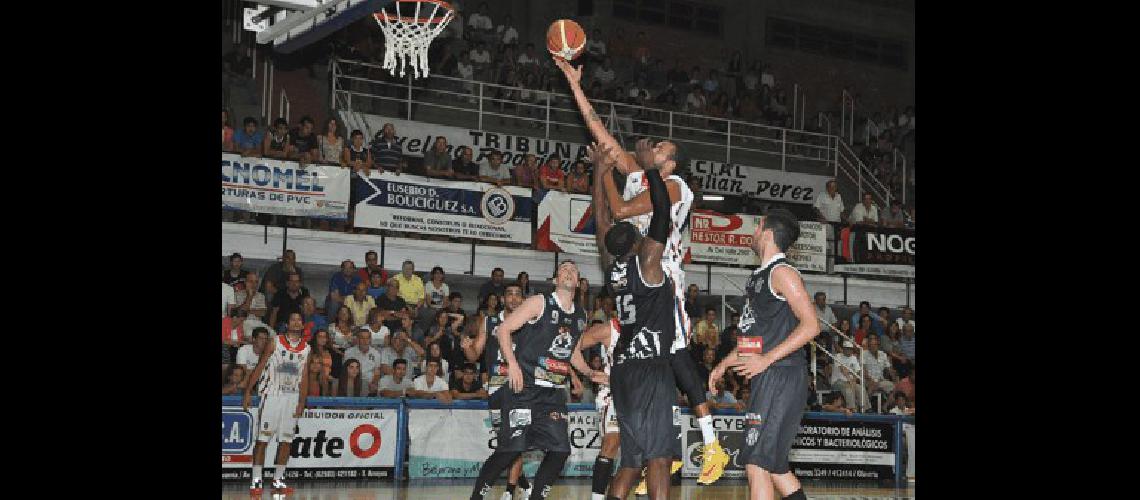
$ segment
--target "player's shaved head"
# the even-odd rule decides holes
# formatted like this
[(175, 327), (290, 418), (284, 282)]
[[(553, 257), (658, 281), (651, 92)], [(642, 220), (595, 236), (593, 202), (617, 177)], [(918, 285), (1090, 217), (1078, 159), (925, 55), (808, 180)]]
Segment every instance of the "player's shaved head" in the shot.
[(626, 221), (622, 221), (613, 225), (607, 233), (604, 242), (607, 251), (614, 257), (622, 257), (628, 255), (635, 243), (639, 234), (636, 228), (630, 223)]

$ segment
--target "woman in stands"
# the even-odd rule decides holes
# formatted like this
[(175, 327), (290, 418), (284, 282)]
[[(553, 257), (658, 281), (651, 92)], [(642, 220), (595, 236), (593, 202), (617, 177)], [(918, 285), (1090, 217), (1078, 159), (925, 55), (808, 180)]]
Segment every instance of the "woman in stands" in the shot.
[(863, 348), (866, 348), (866, 339), (868, 334), (873, 333), (872, 324), (872, 320), (869, 314), (863, 314), (859, 320), (859, 327), (855, 331), (854, 337), (856, 344)]
[(532, 291), (529, 284), (529, 274), (524, 271), (519, 273), (518, 274), (516, 280), (520, 287), (521, 288), (524, 299), (532, 294)]
[(233, 140), (234, 131), (230, 124), (229, 117), (229, 112), (224, 107), (222, 110), (222, 147), (223, 151), (235, 151)]
[(430, 281), (425, 286), (425, 297), (428, 301), (427, 305), (437, 311), (443, 308), (450, 294), (450, 287), (444, 282), (445, 274), (441, 267), (436, 266), (431, 270), (430, 277)]
[(342, 365), (343, 352), (330, 342), (330, 336), (327, 330), (323, 328), (317, 331), (314, 338), (312, 356), (321, 360), (326, 377), (333, 378), (339, 378)]
[(478, 312), (484, 316), (492, 316), (497, 314), (502, 309), (500, 297), (493, 293), (487, 295), (480, 306)]
[(567, 177), (567, 187), (570, 193), (585, 194), (589, 192), (589, 176), (586, 172), (585, 161), (580, 160), (575, 162), (571, 173)]
[(307, 396), (311, 397), (332, 396), (332, 389), (329, 378), (324, 370), (322, 361), (317, 357), (309, 357), (308, 375), (309, 379)]
[(245, 383), (245, 366), (238, 364), (233, 364), (230, 368), (226, 378), (227, 382), (222, 388), (222, 395), (242, 395)]
[(333, 324), (329, 326), (329, 332), (335, 345), (341, 349), (345, 349), (353, 345), (355, 326), (352, 313), (349, 308), (343, 304), (337, 309), (336, 318)]
[(354, 129), (350, 135), (350, 145), (343, 149), (340, 163), (343, 167), (351, 169), (350, 180), (350, 197), (348, 223), (345, 229), (346, 232), (352, 231), (355, 211), (354, 206), (367, 195), (368, 186), (360, 179), (361, 175), (366, 178), (370, 176), (374, 161), (369, 148), (365, 147), (363, 132)]
[(339, 165), (345, 148), (343, 137), (339, 135), (337, 122), (335, 118), (331, 118), (327, 121), (325, 133), (318, 137), (319, 150), (320, 154), (320, 162), (325, 163)]
[(440, 373), (437, 375), (445, 380), (449, 380), (449, 365), (448, 360), (442, 357), (442, 350), (440, 344), (437, 342), (428, 343), (428, 354), (420, 360), (419, 373), (426, 373), (426, 361), (429, 359), (438, 359), (440, 364)]
[(343, 375), (338, 382), (335, 393), (335, 397), (364, 397), (368, 395), (367, 387), (362, 381), (360, 362), (352, 357), (345, 361)]

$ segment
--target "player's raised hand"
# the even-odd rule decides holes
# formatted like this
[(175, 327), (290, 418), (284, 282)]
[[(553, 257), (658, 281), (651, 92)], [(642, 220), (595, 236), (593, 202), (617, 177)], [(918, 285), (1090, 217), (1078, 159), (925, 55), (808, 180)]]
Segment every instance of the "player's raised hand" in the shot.
[(556, 65), (562, 70), (571, 86), (579, 86), (582, 74), (582, 70), (581, 65), (577, 68), (572, 67), (567, 60), (558, 56), (552, 56)]
[(638, 139), (635, 147), (636, 155), (636, 161), (644, 170), (648, 170), (657, 168), (655, 164), (655, 157), (654, 144), (648, 138)]
[(600, 145), (596, 142), (592, 142), (587, 148), (588, 157), (594, 165), (596, 169), (612, 166), (611, 148), (607, 145)]
[(517, 393), (522, 392), (524, 385), (523, 375), (521, 369), (515, 364), (508, 365), (508, 372), (509, 384), (512, 390), (513, 390)]

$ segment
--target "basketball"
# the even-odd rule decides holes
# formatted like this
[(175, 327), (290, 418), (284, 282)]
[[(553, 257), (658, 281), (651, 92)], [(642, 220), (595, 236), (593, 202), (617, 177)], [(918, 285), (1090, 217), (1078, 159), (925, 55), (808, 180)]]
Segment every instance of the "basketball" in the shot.
[(552, 23), (548, 29), (546, 38), (548, 50), (554, 55), (568, 60), (573, 60), (581, 54), (586, 42), (585, 32), (579, 24), (572, 20), (562, 19)]

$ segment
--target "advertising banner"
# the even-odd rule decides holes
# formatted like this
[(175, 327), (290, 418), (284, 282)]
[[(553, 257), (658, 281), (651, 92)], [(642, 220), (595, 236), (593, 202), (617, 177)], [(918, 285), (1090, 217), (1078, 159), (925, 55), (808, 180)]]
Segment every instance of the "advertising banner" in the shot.
[(336, 220), (346, 220), (349, 201), (349, 170), (338, 166), (308, 164), (302, 167), (296, 162), (265, 158), (244, 157), (234, 154), (222, 153), (221, 176), (222, 206), (226, 209), (289, 216), (315, 217)]
[[(397, 436), (397, 409), (361, 409), (339, 410), (313, 408), (305, 410), (298, 422), (298, 433), (293, 440), (289, 464), (285, 474), (287, 479), (333, 479), (384, 478), (391, 477), (395, 463)], [(250, 479), (257, 415), (258, 409), (252, 406), (247, 412), (239, 407), (222, 407), (222, 479)], [(278, 445), (272, 440), (266, 448), (267, 463), (263, 472), (266, 478), (271, 478)]]
[(839, 247), (838, 253), (835, 257), (835, 272), (878, 275), (910, 278), (914, 278), (916, 247), (915, 233), (913, 229), (889, 228), (856, 225), (841, 229), (837, 238)]
[(536, 237), (537, 250), (556, 251), (581, 255), (596, 256), (598, 251), (596, 241), (596, 224), (590, 195), (565, 193), (558, 191), (549, 191), (538, 206), (538, 225)]
[[(692, 261), (749, 266), (757, 266), (761, 264), (759, 257), (752, 251), (751, 246), (759, 216), (743, 214), (722, 214), (710, 210), (694, 209), (691, 216), (690, 232), (691, 244), (690, 249)], [(826, 239), (824, 226), (820, 222), (802, 221), (800, 236), (788, 251), (787, 256), (800, 271), (826, 271)]]
[(748, 197), (792, 203), (813, 204), (816, 196), (825, 192), (825, 186), (830, 177), (766, 169), (756, 167), (705, 160), (690, 160), (690, 169), (694, 178), (698, 181), (704, 193), (713, 193)]
[(432, 179), (414, 175), (377, 174), (373, 172), (369, 178), (361, 180), (361, 200), (355, 207), (355, 226), (415, 233), (495, 241), (504, 241), (529, 244), (532, 240), (532, 211), (534, 206), (530, 189), (511, 186), (498, 187), (489, 183)]

